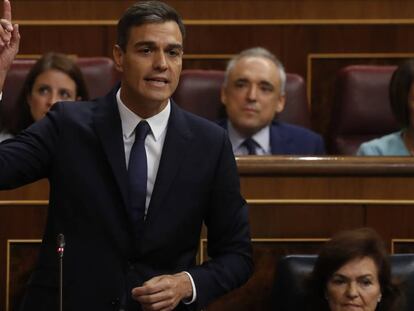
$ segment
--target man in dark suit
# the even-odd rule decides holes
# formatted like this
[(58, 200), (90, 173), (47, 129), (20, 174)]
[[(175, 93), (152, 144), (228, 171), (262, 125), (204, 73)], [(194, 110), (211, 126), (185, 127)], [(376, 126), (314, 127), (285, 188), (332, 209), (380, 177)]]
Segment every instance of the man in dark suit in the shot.
[(221, 99), (225, 106), (229, 120), (222, 120), (221, 125), (228, 130), (234, 153), (238, 155), (256, 154), (261, 155), (271, 154), (300, 155), (319, 155), (325, 153), (323, 140), (321, 136), (307, 129), (294, 125), (275, 121), (275, 116), (283, 111), (285, 104), (285, 94), (286, 74), (280, 61), (266, 49), (258, 47), (245, 50), (231, 60), (227, 66), (225, 80), (222, 90)]
[[(236, 164), (231, 149), (231, 145), (224, 130), (218, 126), (181, 110), (169, 99), (177, 85), (182, 65), (184, 26), (181, 19), (175, 10), (162, 2), (150, 1), (136, 3), (126, 11), (118, 24), (118, 39), (113, 51), (115, 63), (122, 76), (120, 85), (105, 97), (89, 102), (57, 103), (46, 116), (13, 139), (0, 144), (0, 187), (4, 189), (18, 186), (46, 177), (50, 180), (49, 212), (38, 263), (30, 280), (23, 304), (23, 310), (56, 310), (58, 305), (58, 257), (56, 253), (56, 238), (61, 232), (67, 241), (64, 255), (63, 310), (190, 310), (202, 308), (218, 297), (246, 282), (252, 271), (251, 248), (246, 204), (240, 193)], [(197, 267), (196, 259), (202, 223), (208, 228), (208, 260)]]

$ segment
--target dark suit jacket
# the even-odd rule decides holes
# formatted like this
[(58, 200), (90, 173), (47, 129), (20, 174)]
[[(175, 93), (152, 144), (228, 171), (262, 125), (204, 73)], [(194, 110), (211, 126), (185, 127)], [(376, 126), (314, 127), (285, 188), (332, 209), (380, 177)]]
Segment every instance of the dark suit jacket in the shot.
[[(252, 272), (251, 251), (246, 204), (239, 191), (239, 182), (234, 158), (225, 131), (216, 125), (183, 111), (173, 103), (156, 181), (142, 235), (138, 240), (134, 239), (126, 209), (128, 203), (127, 186), (127, 174), (120, 118), (114, 92), (96, 101), (63, 103), (56, 104), (46, 117), (15, 138), (0, 145), (0, 185), (2, 189), (19, 186), (46, 177), (50, 179), (50, 206), (39, 261), (30, 281), (23, 310), (57, 310), (58, 260), (56, 252), (56, 236), (62, 232), (67, 240), (64, 258), (64, 310), (117, 310), (126, 300), (127, 310), (140, 310), (130, 297), (131, 289), (156, 275), (188, 271), (193, 277), (197, 291), (197, 304), (191, 308), (204, 306), (222, 294), (244, 283)], [(195, 266), (201, 227), (204, 221), (208, 229), (208, 255), (213, 259), (200, 266)], [(179, 308), (189, 309), (180, 303)]]
[[(270, 129), (270, 145), (272, 154), (285, 155), (325, 155), (325, 150), (324, 143), (322, 137), (314, 132), (308, 129), (295, 125), (273, 120)], [(227, 120), (222, 120), (218, 123), (224, 128), (227, 129)]]

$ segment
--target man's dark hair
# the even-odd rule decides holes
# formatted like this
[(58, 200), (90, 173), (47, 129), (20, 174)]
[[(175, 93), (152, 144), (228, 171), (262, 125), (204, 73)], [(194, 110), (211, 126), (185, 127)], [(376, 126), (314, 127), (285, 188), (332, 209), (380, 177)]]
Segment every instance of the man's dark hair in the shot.
[(129, 34), (131, 27), (152, 23), (162, 23), (170, 21), (175, 21), (178, 25), (183, 38), (185, 37), (185, 27), (181, 17), (175, 9), (163, 2), (159, 1), (143, 1), (136, 3), (127, 9), (119, 21), (117, 27), (117, 43), (121, 49), (125, 52), (127, 43), (129, 38)]

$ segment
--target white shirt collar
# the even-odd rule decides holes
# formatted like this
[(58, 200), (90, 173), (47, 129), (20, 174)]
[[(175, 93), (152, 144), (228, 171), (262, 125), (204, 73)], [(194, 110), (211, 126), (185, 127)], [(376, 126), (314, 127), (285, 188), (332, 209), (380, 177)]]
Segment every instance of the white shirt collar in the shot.
[[(257, 154), (271, 154), (270, 143), (270, 126), (266, 126), (252, 136), (251, 137), (258, 145), (260, 149)], [(233, 152), (236, 154), (240, 154), (239, 149), (244, 148), (242, 145), (244, 141), (248, 138), (240, 134), (233, 126), (228, 119), (227, 125), (229, 137), (233, 147)]]
[[(134, 131), (139, 122), (143, 119), (137, 115), (128, 108), (122, 101), (120, 97), (120, 88), (116, 94), (117, 103), (120, 115), (122, 125), (122, 129), (124, 137), (127, 138), (134, 134)], [(167, 126), (171, 110), (170, 100), (168, 100), (166, 107), (159, 113), (147, 119), (146, 120), (150, 126), (152, 134), (156, 142), (158, 140)]]

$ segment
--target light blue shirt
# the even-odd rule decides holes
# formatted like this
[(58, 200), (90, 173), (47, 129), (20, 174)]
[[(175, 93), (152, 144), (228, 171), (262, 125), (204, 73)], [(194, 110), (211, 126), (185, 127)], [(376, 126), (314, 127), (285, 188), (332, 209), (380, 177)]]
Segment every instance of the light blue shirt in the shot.
[(403, 131), (398, 131), (370, 141), (361, 144), (357, 151), (356, 155), (363, 156), (411, 156), (411, 155), (404, 142), (402, 137)]

